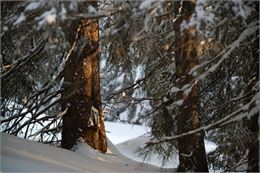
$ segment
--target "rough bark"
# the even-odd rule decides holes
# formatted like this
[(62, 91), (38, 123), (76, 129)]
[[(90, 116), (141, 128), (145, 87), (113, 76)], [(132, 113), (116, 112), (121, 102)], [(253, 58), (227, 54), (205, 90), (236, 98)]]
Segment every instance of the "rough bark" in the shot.
[[(196, 129), (200, 127), (201, 117), (200, 119), (198, 104), (199, 100), (198, 95), (198, 83), (193, 81), (194, 77), (188, 73), (197, 63), (197, 45), (196, 32), (193, 26), (186, 29), (182, 30), (181, 25), (184, 20), (188, 22), (190, 18), (194, 11), (195, 4), (190, 1), (182, 1), (182, 5), (179, 0), (178, 2), (175, 2), (175, 14), (180, 14), (179, 20), (177, 18), (175, 31), (176, 39), (176, 50), (175, 54), (176, 58), (176, 66), (177, 84), (179, 88), (183, 88), (184, 85), (189, 84), (193, 85), (191, 91), (187, 93), (182, 92), (177, 95), (177, 100), (183, 100), (182, 105), (178, 108), (176, 120), (177, 120), (177, 130), (178, 134), (180, 134)], [(180, 162), (178, 170), (182, 172), (189, 171), (204, 172), (208, 172), (205, 148), (204, 145), (204, 133), (200, 132), (195, 134), (179, 138), (178, 140), (179, 160)], [(183, 10), (180, 12), (179, 10)]]
[(254, 115), (249, 122), (248, 126), (250, 130), (252, 139), (250, 146), (249, 144), (248, 162), (248, 172), (259, 172), (259, 138), (258, 140), (259, 134), (259, 128), (258, 124), (259, 120), (259, 113), (258, 113)]
[[(89, 145), (95, 149), (99, 150), (102, 152), (106, 152), (107, 146), (104, 123), (101, 107), (100, 87), (99, 60), (100, 53), (99, 46), (99, 30), (98, 21), (95, 19), (84, 19), (73, 22), (71, 27), (74, 34), (68, 34), (69, 36), (71, 47), (75, 44), (74, 48), (65, 65), (64, 76), (64, 92), (62, 96), (63, 99), (62, 104), (62, 109), (67, 110), (63, 118), (62, 145), (63, 148), (71, 149), (76, 143), (78, 139), (82, 139)], [(89, 2), (91, 5), (95, 6), (96, 2)]]
[[(248, 120), (246, 120), (246, 125), (250, 132), (251, 140), (248, 149), (249, 150), (248, 157), (248, 172), (259, 172), (259, 112), (255, 114)], [(257, 92), (254, 88), (259, 80), (259, 52), (256, 50), (259, 49), (259, 38), (254, 41), (252, 51), (252, 57), (251, 63), (247, 68), (247, 73), (245, 76), (247, 81), (246, 83), (248, 84), (247, 88), (246, 93), (251, 93), (251, 95), (245, 101), (247, 104), (250, 100)], [(259, 14), (259, 2), (256, 2), (257, 6), (257, 14)], [(250, 106), (252, 107), (256, 106), (254, 102), (254, 104)], [(256, 17), (259, 19), (259, 16)]]
[[(259, 112), (258, 112), (249, 118), (251, 119), (246, 119), (244, 124), (246, 128), (250, 131), (249, 132), (251, 139), (247, 148), (248, 150), (248, 167), (247, 171), (250, 172), (259, 172), (259, 123)], [(247, 92), (250, 92), (251, 90), (251, 96), (247, 97), (249, 98), (245, 100), (245, 103), (248, 103), (250, 100), (256, 93), (257, 92), (252, 89), (256, 84), (256, 83), (259, 79), (259, 73), (257, 72), (256, 71), (257, 75), (255, 76), (247, 78), (249, 79), (253, 79), (251, 78), (255, 79), (250, 81), (252, 82), (248, 85)], [(249, 110), (251, 110), (251, 106), (252, 107), (256, 106), (255, 103), (251, 105), (250, 106)], [(259, 72), (259, 67), (257, 69)]]

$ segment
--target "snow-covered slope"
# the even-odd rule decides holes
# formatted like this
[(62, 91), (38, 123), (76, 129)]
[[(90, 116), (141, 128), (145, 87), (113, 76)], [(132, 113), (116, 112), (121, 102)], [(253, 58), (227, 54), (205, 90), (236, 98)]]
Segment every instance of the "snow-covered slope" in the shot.
[(163, 165), (162, 164), (163, 161), (162, 158), (160, 158), (158, 154), (152, 154), (150, 159), (148, 160), (143, 161), (142, 157), (138, 157), (138, 153), (137, 152), (138, 148), (146, 146), (145, 145), (145, 143), (149, 141), (149, 137), (147, 136), (140, 136), (140, 137), (132, 139), (129, 140), (116, 145), (116, 146), (121, 153), (130, 158), (137, 161), (146, 163), (160, 167), (167, 168), (177, 168), (179, 163), (178, 157), (178, 153), (176, 152), (175, 156), (174, 154), (171, 160), (167, 162)]
[[(144, 135), (137, 138), (131, 139), (129, 140), (116, 145), (117, 149), (123, 154), (128, 157), (134, 160), (141, 162), (143, 162), (143, 159), (140, 157), (138, 157), (138, 153), (136, 152), (138, 148), (146, 146), (145, 145), (145, 143), (149, 141), (149, 137)], [(152, 154), (150, 160), (145, 160), (144, 163), (146, 163), (160, 167), (165, 168), (177, 168), (179, 163), (179, 160), (177, 151), (176, 150), (176, 154), (174, 154), (170, 160), (164, 163), (162, 166), (163, 160), (158, 154)], [(216, 148), (217, 147), (215, 143), (214, 143), (210, 141), (206, 140), (204, 141), (205, 145), (205, 148), (207, 153), (211, 152), (209, 151), (214, 151)]]
[[(140, 157), (138, 157), (138, 153), (136, 153), (137, 149), (145, 146), (145, 143), (149, 141), (149, 137), (145, 134), (149, 133), (150, 129), (149, 127), (138, 125), (133, 125), (125, 123), (111, 122), (105, 122), (105, 126), (107, 131), (107, 135), (108, 137), (120, 152), (126, 157), (131, 158), (131, 159), (139, 162), (143, 162), (143, 159)], [(144, 163), (146, 163), (160, 167), (167, 168), (177, 168), (179, 163), (177, 151), (176, 153), (172, 158), (172, 159), (162, 165), (162, 158), (161, 158), (156, 154), (152, 154), (150, 160), (145, 160)], [(207, 153), (216, 149), (216, 144), (210, 141), (206, 140), (204, 141), (206, 150)]]
[(29, 141), (13, 136), (1, 133), (1, 171), (4, 172), (78, 172), (95, 173), (130, 172), (140, 173), (145, 172), (159, 172), (164, 171), (157, 167), (145, 164), (143, 165), (137, 162), (131, 160), (121, 155), (113, 145), (109, 141), (109, 153), (103, 154), (91, 148), (87, 144), (82, 144), (78, 146), (78, 150), (75, 152), (69, 151), (64, 149)]
[(109, 122), (105, 121), (106, 134), (107, 136), (112, 142), (115, 145), (119, 143), (121, 143), (130, 139), (136, 138), (149, 132), (150, 130), (150, 128), (145, 126), (139, 125), (134, 125), (126, 123), (114, 122)]
[[(137, 172), (135, 173), (144, 172), (174, 172), (178, 165), (178, 158), (177, 153), (171, 161), (165, 163), (162, 168), (158, 168), (161, 166), (162, 160), (155, 154), (151, 156), (151, 160), (147, 160), (142, 165), (142, 158), (138, 157), (136, 151), (139, 147), (143, 147), (150, 138), (146, 135), (150, 129), (144, 126), (110, 122), (105, 122), (108, 138), (108, 153), (103, 154), (93, 149), (86, 144), (81, 144), (77, 146), (78, 149), (74, 152), (43, 144), (29, 141), (9, 135), (1, 133), (1, 171), (8, 172), (89, 172), (97, 173), (102, 172), (106, 173), (113, 172)], [(209, 141), (205, 141), (206, 148), (207, 152), (216, 148), (215, 144)], [(167, 168), (173, 168), (171, 169), (165, 169)]]

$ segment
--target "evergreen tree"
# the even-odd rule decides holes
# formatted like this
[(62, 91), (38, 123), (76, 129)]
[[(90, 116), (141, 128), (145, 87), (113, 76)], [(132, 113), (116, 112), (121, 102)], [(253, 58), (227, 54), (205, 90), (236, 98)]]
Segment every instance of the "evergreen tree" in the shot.
[[(177, 133), (182, 134), (200, 128), (201, 124), (201, 116), (199, 113), (198, 102), (199, 104), (198, 89), (199, 85), (193, 76), (189, 72), (194, 66), (198, 64), (198, 53), (197, 46), (198, 44), (196, 34), (195, 26), (184, 28), (181, 27), (181, 24), (191, 18), (195, 8), (195, 4), (190, 1), (185, 1), (181, 3), (179, 2), (175, 3), (175, 13), (177, 16), (180, 12), (180, 16), (176, 23), (175, 31), (176, 41), (175, 45), (176, 47), (176, 74), (178, 82), (177, 83), (178, 88), (185, 88), (183, 92), (178, 93), (177, 98), (179, 103), (181, 102), (178, 108), (176, 116), (177, 126)], [(194, 134), (185, 136), (178, 139), (178, 144), (179, 156), (180, 164), (178, 169), (182, 172), (187, 171), (191, 171), (208, 172), (208, 166), (206, 158), (206, 153), (204, 145), (204, 136), (203, 132), (199, 132)], [(182, 9), (179, 13), (181, 6), (182, 4)]]
[[(77, 23), (72, 21), (72, 26), (69, 28), (74, 28), (74, 33), (75, 39), (69, 40), (72, 51), (65, 65), (64, 76), (64, 93), (62, 99), (62, 109), (67, 112), (63, 116), (62, 147), (70, 149), (75, 145), (77, 140), (81, 138), (92, 147), (106, 153), (107, 148), (105, 131), (103, 114), (101, 106), (100, 87), (99, 57), (100, 56), (99, 43), (99, 31), (98, 20), (94, 19), (82, 19)], [(83, 5), (92, 6), (97, 8), (97, 2), (90, 2)]]
[[(13, 2), (1, 1), (1, 86), (1, 127), (2, 131), (32, 140), (59, 145), (70, 149), (81, 138), (93, 147), (105, 151), (106, 146), (101, 109), (111, 113), (104, 118), (112, 120), (119, 119), (132, 123), (145, 123), (151, 127), (151, 140), (141, 152), (145, 156), (155, 152), (166, 161), (179, 151), (180, 166), (178, 170), (207, 171), (207, 167), (229, 171), (245, 170), (252, 171), (259, 171), (258, 143), (259, 129), (258, 125), (259, 117), (259, 2), (255, 1), (149, 1), (107, 1), (21, 1)], [(216, 150), (208, 153), (206, 161), (203, 137), (218, 144)], [(63, 138), (61, 142), (61, 132), (63, 128)]]

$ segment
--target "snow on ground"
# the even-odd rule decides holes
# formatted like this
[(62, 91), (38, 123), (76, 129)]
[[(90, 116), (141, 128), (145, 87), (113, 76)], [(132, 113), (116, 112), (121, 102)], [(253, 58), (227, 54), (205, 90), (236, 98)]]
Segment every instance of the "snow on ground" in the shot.
[[(138, 153), (136, 152), (139, 147), (144, 147), (146, 142), (150, 141), (149, 140), (149, 137), (145, 136), (140, 136), (140, 137), (132, 139), (116, 145), (117, 149), (123, 154), (127, 157), (140, 162), (143, 162), (143, 159), (140, 157), (138, 157)], [(172, 159), (164, 163), (164, 165), (162, 165), (163, 161), (164, 160), (160, 158), (158, 154), (154, 154), (152, 155), (150, 160), (145, 160), (144, 163), (146, 163), (160, 167), (165, 168), (177, 168), (179, 163), (178, 153), (176, 152), (177, 153), (173, 155)], [(216, 148), (216, 144), (210, 141), (206, 140), (205, 139), (205, 144), (206, 152), (209, 153), (210, 151), (214, 151)]]
[[(105, 121), (105, 125), (107, 132), (107, 136), (120, 152), (127, 157), (139, 162), (143, 162), (143, 159), (140, 157), (138, 157), (137, 149), (145, 146), (145, 143), (149, 141), (149, 137), (145, 134), (149, 133), (150, 129), (149, 127), (138, 125), (133, 125), (124, 123), (106, 122)], [(154, 154), (152, 155), (150, 160), (145, 160), (144, 163), (146, 163), (160, 167), (165, 168), (177, 168), (179, 163), (178, 156), (177, 152), (171, 160), (170, 160), (163, 165), (162, 164), (163, 160), (158, 156), (160, 155)], [(216, 144), (210, 141), (206, 140), (204, 140), (206, 151), (208, 153), (215, 150), (217, 146), (216, 145)]]
[[(121, 153), (125, 155), (125, 156), (137, 161), (142, 162), (144, 162), (143, 161), (142, 157), (138, 157), (138, 153), (136, 152), (139, 147), (144, 147), (146, 142), (150, 141), (148, 136), (140, 136), (140, 137), (132, 139), (116, 145), (116, 146)], [(178, 156), (177, 152), (173, 157), (173, 159), (167, 162), (163, 165), (162, 164), (163, 160), (159, 158), (159, 155), (157, 154), (153, 154), (149, 160), (145, 160), (144, 163), (146, 163), (160, 167), (167, 168), (177, 168), (179, 163)]]
[[(6, 172), (89, 172), (94, 173), (105, 172), (109, 173), (116, 172), (134, 172), (138, 173), (145, 172), (175, 172), (178, 165), (178, 155), (176, 154), (171, 162), (166, 162), (164, 166), (160, 168), (162, 160), (157, 158), (158, 155), (152, 155), (151, 159), (142, 163), (142, 158), (138, 157), (136, 152), (137, 148), (144, 146), (149, 139), (147, 134), (150, 129), (144, 126), (119, 123), (109, 122), (105, 122), (108, 138), (108, 153), (103, 154), (93, 149), (86, 144), (79, 144), (75, 152), (43, 144), (25, 140), (17, 137), (1, 133), (1, 171)], [(207, 152), (214, 150), (216, 146), (213, 142), (205, 141), (206, 148)]]
[(78, 150), (75, 152), (35, 142), (25, 140), (14, 136), (1, 133), (1, 172), (74, 172), (97, 173), (113, 173), (130, 172), (135, 173), (156, 172), (165, 171), (157, 167), (145, 164), (143, 165), (137, 162), (131, 160), (121, 155), (112, 144), (113, 143), (109, 142), (109, 151), (107, 154), (103, 154), (93, 149), (86, 144), (80, 144)]
[(109, 138), (114, 145), (126, 141), (130, 139), (136, 138), (142, 135), (147, 134), (150, 130), (151, 129), (145, 126), (128, 124), (126, 123), (125, 123), (105, 122), (106, 133), (108, 138)]

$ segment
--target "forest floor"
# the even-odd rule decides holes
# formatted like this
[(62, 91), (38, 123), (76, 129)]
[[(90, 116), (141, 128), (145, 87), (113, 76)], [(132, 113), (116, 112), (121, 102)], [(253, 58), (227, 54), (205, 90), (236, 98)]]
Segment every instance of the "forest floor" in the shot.
[(73, 172), (99, 173), (126, 172), (133, 172), (137, 173), (152, 172), (162, 172), (175, 171), (172, 169), (165, 169), (150, 165), (146, 164), (141, 164), (140, 162), (134, 161), (122, 155), (109, 140), (109, 149), (107, 153), (103, 154), (93, 149), (86, 144), (80, 144), (75, 152), (66, 150), (64, 149), (26, 140), (13, 136), (1, 133), (1, 139), (2, 143), (1, 148), (1, 171), (4, 172)]
[[(149, 130), (142, 126), (133, 126), (128, 124), (114, 123), (106, 122), (107, 135), (110, 140), (108, 140), (108, 150), (105, 154), (93, 149), (86, 144), (78, 144), (76, 151), (69, 151), (64, 149), (26, 140), (13, 136), (1, 133), (1, 171), (4, 172), (83, 172), (92, 173), (133, 172), (137, 173), (152, 172), (175, 172), (178, 164), (178, 158), (177, 156), (163, 167), (161, 167), (161, 161), (156, 155), (152, 156), (151, 160), (142, 163), (142, 158), (138, 157), (136, 151), (138, 147), (142, 147), (149, 138), (145, 134)], [(209, 143), (207, 149), (214, 149), (214, 144)]]

